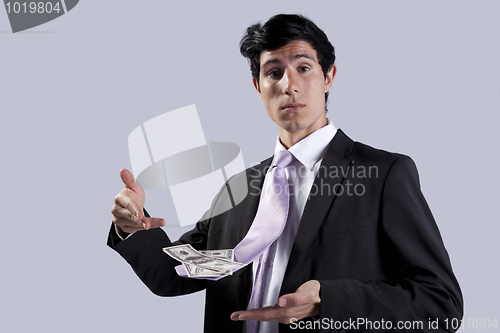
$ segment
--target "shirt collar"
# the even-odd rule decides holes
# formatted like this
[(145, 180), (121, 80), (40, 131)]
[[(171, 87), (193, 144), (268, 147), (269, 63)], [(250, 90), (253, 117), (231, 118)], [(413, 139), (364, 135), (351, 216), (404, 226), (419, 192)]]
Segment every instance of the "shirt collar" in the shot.
[[(322, 159), (330, 142), (336, 134), (337, 129), (331, 121), (327, 117), (327, 125), (318, 129), (297, 143), (288, 150), (294, 157), (311, 171), (316, 163), (321, 159)], [(278, 136), (274, 154), (280, 151), (287, 150), (280, 141)]]

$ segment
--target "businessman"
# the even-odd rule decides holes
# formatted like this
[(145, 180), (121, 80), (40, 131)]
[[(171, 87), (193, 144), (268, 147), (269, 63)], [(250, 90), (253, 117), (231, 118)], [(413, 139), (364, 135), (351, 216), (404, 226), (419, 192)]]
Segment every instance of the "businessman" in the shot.
[[(175, 296), (206, 289), (205, 332), (291, 332), (295, 330), (318, 332), (372, 332), (391, 331), (454, 332), (447, 321), (463, 318), (462, 295), (436, 224), (421, 192), (416, 166), (408, 156), (376, 149), (352, 140), (326, 117), (326, 102), (336, 71), (334, 49), (324, 32), (308, 19), (298, 15), (276, 15), (263, 24), (249, 26), (240, 43), (240, 52), (249, 60), (253, 84), (271, 120), (277, 124), (278, 134), (274, 156), (242, 173), (248, 181), (248, 195), (239, 205), (224, 213), (199, 221), (194, 228), (173, 244), (160, 227), (166, 223), (162, 218), (151, 218), (144, 208), (145, 194), (128, 170), (121, 170), (120, 174), (125, 186), (116, 197), (112, 210), (113, 222), (107, 244), (124, 257), (147, 286), (158, 295)], [(219, 280), (193, 279), (180, 276), (174, 268), (178, 263), (163, 253), (162, 247), (188, 243), (198, 250), (234, 248), (236, 258), (251, 258), (252, 262), (232, 275)], [(220, 194), (213, 199), (211, 210), (216, 210), (221, 200)], [(280, 180), (279, 194), (273, 192)]]

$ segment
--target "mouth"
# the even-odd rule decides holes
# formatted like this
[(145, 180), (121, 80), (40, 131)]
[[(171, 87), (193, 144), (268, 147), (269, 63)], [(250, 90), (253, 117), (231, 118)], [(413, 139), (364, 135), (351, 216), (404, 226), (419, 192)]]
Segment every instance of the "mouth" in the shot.
[(301, 110), (305, 105), (304, 104), (296, 103), (291, 103), (285, 105), (281, 108), (284, 112), (291, 113), (297, 112)]

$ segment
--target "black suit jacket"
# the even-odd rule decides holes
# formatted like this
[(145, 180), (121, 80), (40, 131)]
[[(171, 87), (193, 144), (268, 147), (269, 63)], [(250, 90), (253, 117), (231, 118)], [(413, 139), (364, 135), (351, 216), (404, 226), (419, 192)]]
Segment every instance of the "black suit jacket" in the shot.
[[(450, 327), (446, 330), (445, 319), (462, 318), (463, 304), (460, 288), (454, 275), (438, 229), (421, 191), (416, 167), (409, 157), (376, 149), (351, 140), (339, 129), (330, 144), (314, 183), (297, 232), (282, 285), (280, 295), (292, 293), (307, 280), (320, 280), (321, 318), (316, 324), (310, 318), (294, 328), (315, 327), (310, 331), (321, 332), (335, 332), (333, 322), (342, 322), (344, 331), (383, 332), (374, 322), (391, 321), (395, 333), (398, 321), (421, 321), (423, 325), (421, 332), (455, 331)], [(252, 269), (250, 265), (218, 281), (199, 280), (179, 277), (173, 268), (179, 263), (162, 252), (162, 247), (187, 243), (200, 250), (234, 248), (245, 236), (255, 216), (266, 168), (272, 162), (270, 158), (245, 171), (248, 183), (249, 194), (239, 205), (223, 214), (198, 222), (194, 228), (172, 244), (162, 229), (138, 232), (125, 241), (120, 241), (112, 226), (107, 243), (124, 257), (144, 283), (158, 296), (175, 296), (206, 289), (205, 332), (243, 332), (243, 322), (234, 322), (229, 319), (232, 312), (246, 309), (251, 291)], [(348, 321), (357, 323), (359, 317), (372, 322), (372, 327), (347, 325)], [(429, 329), (429, 318), (439, 320), (440, 330)], [(279, 333), (298, 331), (291, 326), (280, 324)], [(211, 209), (217, 209), (220, 200), (218, 195), (213, 201)]]

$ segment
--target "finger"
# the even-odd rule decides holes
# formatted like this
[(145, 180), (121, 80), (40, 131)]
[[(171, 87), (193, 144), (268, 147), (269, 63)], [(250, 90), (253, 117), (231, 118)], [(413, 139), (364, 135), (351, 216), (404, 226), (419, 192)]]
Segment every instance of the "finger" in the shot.
[(276, 306), (254, 309), (243, 311), (239, 311), (232, 313), (230, 318), (234, 321), (241, 320), (268, 321), (279, 322), (285, 324), (290, 324), (292, 319), (299, 320), (311, 316), (311, 313), (315, 313), (313, 305), (302, 306), (290, 308), (281, 308), (276, 305)]
[(294, 319), (298, 320), (315, 315), (316, 313), (313, 305), (308, 305), (306, 306), (302, 306), (290, 308), (270, 307), (263, 308), (244, 311), (238, 315), (236, 320), (251, 320), (258, 321), (279, 322), (285, 324), (290, 324), (291, 320)]
[(281, 307), (293, 307), (297, 306), (310, 304), (315, 303), (319, 303), (321, 300), (319, 296), (320, 286), (320, 282), (315, 280), (311, 280), (306, 282), (299, 287), (295, 293), (284, 295), (279, 298), (277, 304)]
[(140, 220), (137, 222), (130, 220), (127, 216), (123, 218), (114, 218), (113, 222), (124, 231), (130, 233), (132, 233), (126, 230), (132, 230), (136, 231), (143, 230), (148, 230), (152, 228), (156, 228), (161, 227), (165, 225), (165, 220), (160, 218), (144, 218), (142, 221)]
[(314, 303), (314, 301), (308, 294), (304, 293), (295, 293), (291, 294), (285, 295), (278, 299), (278, 305), (283, 308), (286, 307), (294, 307), (302, 305)]
[(139, 228), (133, 227), (123, 226), (125, 227), (119, 229), (123, 230), (125, 233), (132, 234), (133, 234), (138, 231), (143, 230), (143, 228)]
[(165, 225), (165, 220), (160, 218), (151, 218), (145, 217), (141, 220), (144, 224), (144, 229), (147, 230), (151, 229), (152, 228), (157, 228), (161, 227)]
[(140, 220), (145, 217), (144, 216), (142, 210), (142, 208), (128, 195), (124, 194), (125, 190), (122, 190), (115, 198), (115, 204), (120, 206), (124, 208), (134, 215)]
[(278, 307), (273, 306), (264, 307), (260, 308), (237, 312), (238, 313), (233, 313), (235, 318), (234, 320), (245, 320), (266, 321), (273, 321), (278, 318), (284, 317), (286, 314), (282, 313), (288, 309), (282, 309)]
[(120, 176), (123, 182), (126, 187), (131, 189), (135, 191), (137, 189), (141, 186), (136, 182), (134, 177), (130, 171), (126, 169), (121, 169), (120, 172)]
[(116, 219), (126, 219), (131, 221), (137, 224), (137, 226), (142, 226), (142, 221), (134, 213), (122, 206), (118, 204), (114, 204), (112, 208), (111, 212), (115, 218)]
[(117, 219), (112, 222), (116, 225), (116, 226), (125, 232), (131, 234), (141, 230), (144, 230), (144, 227), (142, 225), (142, 223), (138, 225), (133, 223), (132, 221), (124, 219)]
[(232, 321), (233, 320), (234, 321), (239, 320), (239, 315), (243, 312), (245, 311), (235, 311), (237, 312), (233, 312), (230, 317)]

